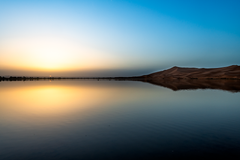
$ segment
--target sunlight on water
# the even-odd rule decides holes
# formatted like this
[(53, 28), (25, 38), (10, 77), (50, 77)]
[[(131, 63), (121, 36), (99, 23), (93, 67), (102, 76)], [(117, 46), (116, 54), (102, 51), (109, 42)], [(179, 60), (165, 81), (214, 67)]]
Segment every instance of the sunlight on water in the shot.
[(149, 158), (200, 157), (219, 156), (225, 156), (229, 157), (239, 156), (240, 144), (239, 130), (240, 121), (239, 117), (240, 111), (240, 106), (239, 93), (235, 93), (217, 90), (190, 90), (174, 91), (162, 87), (140, 82), (133, 82), (68, 80), (59, 81), (55, 81), (0, 82), (0, 159), (58, 159), (94, 159), (98, 158), (107, 159), (137, 159), (142, 157)]
[(87, 112), (93, 112), (107, 106), (112, 103), (116, 103), (118, 100), (117, 96), (126, 99), (124, 100), (130, 99), (134, 100), (134, 97), (128, 97), (125, 92), (131, 93), (133, 90), (128, 89), (115, 86), (116, 87), (111, 87), (99, 85), (92, 86), (86, 82), (79, 85), (75, 82), (70, 82), (70, 84), (64, 83), (60, 81), (54, 81), (50, 83), (47, 81), (43, 82), (33, 82), (33, 84), (26, 84), (20, 83), (16, 86), (11, 86), (11, 83), (5, 84), (6, 86), (2, 88), (0, 93), (1, 111), (2, 117), (4, 117), (15, 121), (19, 118), (28, 117), (30, 121), (38, 118), (44, 120), (44, 121), (59, 118), (63, 118), (67, 116), (72, 116), (77, 114), (78, 117), (85, 116)]
[[(6, 110), (11, 110), (19, 113), (28, 114), (33, 114), (37, 116), (50, 116), (66, 114), (77, 111), (78, 110), (82, 110), (86, 109), (103, 98), (103, 97), (97, 89), (93, 91), (91, 88), (82, 87), (78, 88), (71, 87), (58, 85), (50, 86), (45, 85), (43, 86), (33, 86), (24, 88), (13, 88), (6, 91), (2, 90), (1, 101), (3, 106), (8, 106)], [(95, 97), (94, 101), (91, 100), (93, 95)]]

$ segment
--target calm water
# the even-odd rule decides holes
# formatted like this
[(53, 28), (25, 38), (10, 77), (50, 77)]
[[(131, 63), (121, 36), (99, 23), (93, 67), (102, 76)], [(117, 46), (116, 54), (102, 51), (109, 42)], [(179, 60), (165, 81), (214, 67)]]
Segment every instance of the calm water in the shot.
[(219, 90), (193, 90), (173, 91), (169, 89), (142, 82), (92, 81), (88, 81), (66, 80), (66, 81), (0, 82), (0, 159), (5, 160), (32, 159), (36, 160), (87, 159), (173, 159), (183, 158), (196, 159), (213, 158), (240, 159), (240, 93), (235, 93)]

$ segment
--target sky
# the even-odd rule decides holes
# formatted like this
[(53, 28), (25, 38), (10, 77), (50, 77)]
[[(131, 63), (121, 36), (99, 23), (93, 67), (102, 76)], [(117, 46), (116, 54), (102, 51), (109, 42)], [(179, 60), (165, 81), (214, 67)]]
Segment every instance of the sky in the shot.
[(156, 0), (42, 0), (0, 0), (0, 76), (12, 75), (15, 76), (47, 76), (50, 74), (53, 76), (133, 76), (146, 74), (176, 66), (185, 67), (222, 67), (230, 65), (240, 65), (240, 0), (197, 0), (193, 1), (181, 0), (170, 0), (166, 1)]

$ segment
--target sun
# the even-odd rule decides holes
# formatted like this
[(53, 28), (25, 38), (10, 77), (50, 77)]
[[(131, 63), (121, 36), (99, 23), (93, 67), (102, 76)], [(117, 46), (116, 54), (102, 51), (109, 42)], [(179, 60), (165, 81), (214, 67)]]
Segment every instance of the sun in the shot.
[(35, 67), (46, 70), (54, 70), (63, 69), (68, 67), (67, 64), (68, 60), (67, 62), (68, 57), (67, 52), (60, 49), (52, 48), (47, 48), (43, 49), (39, 49), (34, 53), (35, 57)]

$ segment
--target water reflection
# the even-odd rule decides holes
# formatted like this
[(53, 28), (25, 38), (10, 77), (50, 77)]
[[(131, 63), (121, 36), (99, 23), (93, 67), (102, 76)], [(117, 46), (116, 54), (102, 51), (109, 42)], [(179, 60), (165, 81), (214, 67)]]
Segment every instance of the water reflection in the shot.
[(164, 87), (166, 87), (175, 91), (181, 90), (185, 90), (204, 89), (216, 89), (228, 91), (233, 92), (240, 92), (240, 80), (201, 80), (183, 79), (179, 79), (181, 80), (175, 79), (170, 80), (168, 79), (160, 79), (156, 80), (152, 80), (146, 81), (152, 84)]
[(31, 79), (32, 78), (25, 79), (21, 77), (18, 78), (14, 77), (16, 78), (4, 79), (0, 79), (1, 83), (1, 80), (6, 81), (14, 82), (19, 81), (42, 81), (49, 80), (49, 82), (63, 80), (74, 80), (83, 81), (87, 79), (88, 80), (95, 80), (100, 81), (98, 80), (111, 81), (111, 80), (118, 81), (138, 81), (150, 83), (154, 85), (165, 87), (175, 91), (182, 90), (186, 90), (207, 89), (215, 89), (228, 91), (233, 92), (240, 92), (240, 80), (236, 79), (214, 79), (210, 78), (206, 79), (196, 79), (198, 78), (185, 79), (179, 78), (181, 79), (173, 79), (169, 78), (165, 79), (164, 78), (158, 79), (148, 79), (136, 77), (120, 77), (116, 78), (112, 77), (98, 78), (66, 78), (56, 77), (51, 79), (45, 78), (39, 79), (41, 78), (36, 77)]
[(147, 83), (140, 82), (120, 81), (89, 81), (68, 80), (64, 81), (32, 81), (0, 82), (0, 89), (0, 160), (21, 159), (136, 159), (151, 159), (190, 158), (192, 159), (214, 157), (224, 157), (231, 158), (240, 157), (239, 151), (240, 149), (240, 120), (239, 116), (240, 112), (240, 105), (239, 93), (224, 92), (217, 90), (182, 90), (175, 92), (168, 89)]
[(6, 122), (6, 120), (17, 123), (22, 122), (16, 119), (22, 120), (27, 119), (28, 123), (35, 123), (36, 121), (40, 121), (39, 123), (47, 122), (46, 123), (47, 126), (51, 122), (58, 121), (58, 119), (68, 119), (70, 118), (85, 119), (89, 116), (97, 112), (100, 112), (103, 108), (107, 109), (107, 107), (112, 105), (116, 103), (124, 103), (124, 101), (130, 102), (136, 100), (136, 97), (129, 96), (129, 94), (135, 94), (140, 95), (140, 93), (136, 93), (136, 91), (131, 89), (132, 87), (128, 85), (124, 86), (120, 85), (108, 85), (108, 82), (104, 82), (96, 83), (93, 81), (73, 81), (52, 81), (50, 84), (48, 81), (22, 82), (5, 82), (1, 83), (0, 98), (1, 105), (0, 110), (0, 119), (4, 117)]

